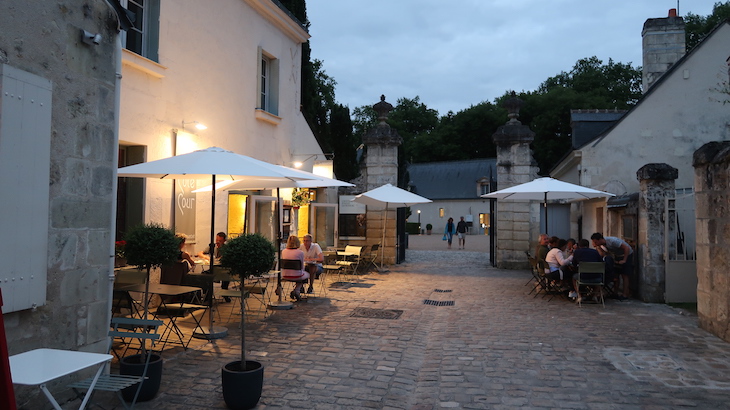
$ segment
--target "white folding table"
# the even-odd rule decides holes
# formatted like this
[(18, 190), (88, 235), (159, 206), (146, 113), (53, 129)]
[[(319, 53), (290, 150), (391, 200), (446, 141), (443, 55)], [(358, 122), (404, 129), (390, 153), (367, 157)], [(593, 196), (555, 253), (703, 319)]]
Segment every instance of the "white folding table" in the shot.
[(63, 410), (46, 387), (46, 383), (53, 380), (98, 364), (98, 370), (78, 410), (84, 409), (104, 368), (104, 363), (110, 361), (113, 356), (108, 354), (41, 348), (11, 356), (9, 359), (13, 383), (24, 385), (38, 385), (56, 410)]

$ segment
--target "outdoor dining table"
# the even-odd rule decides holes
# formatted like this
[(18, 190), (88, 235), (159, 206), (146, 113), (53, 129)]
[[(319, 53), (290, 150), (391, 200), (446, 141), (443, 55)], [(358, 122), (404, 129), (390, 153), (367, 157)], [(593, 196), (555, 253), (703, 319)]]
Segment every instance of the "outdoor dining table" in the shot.
[[(166, 297), (180, 297), (187, 294), (202, 291), (200, 287), (162, 284), (151, 284), (149, 286), (149, 293), (150, 297), (155, 294), (160, 296), (161, 303), (157, 310), (153, 314), (154, 319), (159, 319), (160, 310), (170, 312), (175, 309), (183, 311), (187, 311), (208, 309), (209, 306), (198, 304), (185, 303), (182, 297), (179, 303), (166, 303)], [(176, 342), (170, 342), (169, 339), (173, 334), (178, 338), (180, 344), (186, 349), (190, 342), (192, 335), (185, 341), (183, 332), (178, 326), (176, 322), (178, 316), (175, 313), (166, 315), (169, 317), (169, 323), (165, 323), (165, 329), (160, 337), (163, 347), (168, 343), (178, 343)], [(137, 292), (145, 292), (145, 284), (125, 286), (123, 290)], [(196, 325), (195, 329), (202, 328), (199, 319), (192, 315)]]
[(85, 408), (96, 383), (103, 371), (105, 363), (111, 360), (113, 356), (109, 354), (105, 354), (65, 350), (41, 348), (14, 355), (9, 357), (12, 382), (16, 384), (27, 385), (38, 385), (55, 409), (61, 410), (61, 407), (47, 388), (46, 383), (56, 379), (96, 365), (98, 366), (95, 376), (79, 408), (81, 410)]

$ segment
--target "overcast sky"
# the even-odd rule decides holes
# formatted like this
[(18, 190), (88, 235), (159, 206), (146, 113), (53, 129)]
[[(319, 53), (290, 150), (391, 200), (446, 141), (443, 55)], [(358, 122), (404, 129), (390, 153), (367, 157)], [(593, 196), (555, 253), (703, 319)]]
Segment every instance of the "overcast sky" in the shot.
[[(608, 59), (641, 67), (641, 30), (647, 18), (667, 17), (669, 8), (678, 8), (676, 0), (307, 0), (307, 12), (310, 23), (312, 58), (322, 60), (325, 72), (336, 81), (336, 100), (351, 108), (377, 103), (382, 93), (393, 106), (400, 97), (412, 98), (419, 96), (423, 103), (445, 115), (449, 110), (457, 112), (484, 101), (492, 102), (507, 90), (533, 91), (547, 78), (571, 69), (578, 59), (595, 56), (607, 63)], [(683, 17), (689, 12), (704, 16), (709, 15), (716, 0), (680, 0), (678, 14)]]

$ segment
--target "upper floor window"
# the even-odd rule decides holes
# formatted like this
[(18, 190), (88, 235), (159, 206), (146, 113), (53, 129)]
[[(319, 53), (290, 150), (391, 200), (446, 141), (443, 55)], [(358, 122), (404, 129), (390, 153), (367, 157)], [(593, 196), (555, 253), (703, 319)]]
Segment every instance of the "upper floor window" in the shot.
[(477, 180), (477, 196), (485, 195), (490, 193), (490, 187), (491, 187), (489, 178), (484, 177)]
[(278, 81), (279, 73), (279, 60), (267, 53), (260, 47), (258, 49), (258, 95), (257, 108), (274, 115), (278, 115), (279, 85)]
[(126, 33), (124, 40), (124, 47), (128, 50), (138, 54), (153, 61), (158, 62), (159, 34), (160, 0), (121, 0), (121, 4), (131, 12), (134, 13), (134, 21), (133, 26)]

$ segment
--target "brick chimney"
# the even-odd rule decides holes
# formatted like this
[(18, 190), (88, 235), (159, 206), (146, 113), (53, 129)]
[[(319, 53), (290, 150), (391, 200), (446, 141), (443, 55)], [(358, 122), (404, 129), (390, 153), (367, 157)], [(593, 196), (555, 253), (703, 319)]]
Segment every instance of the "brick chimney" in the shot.
[(642, 32), (643, 66), (642, 84), (644, 93), (677, 61), (686, 53), (685, 36), (685, 24), (682, 17), (677, 16), (676, 9), (670, 9), (667, 18), (650, 18), (644, 24)]

